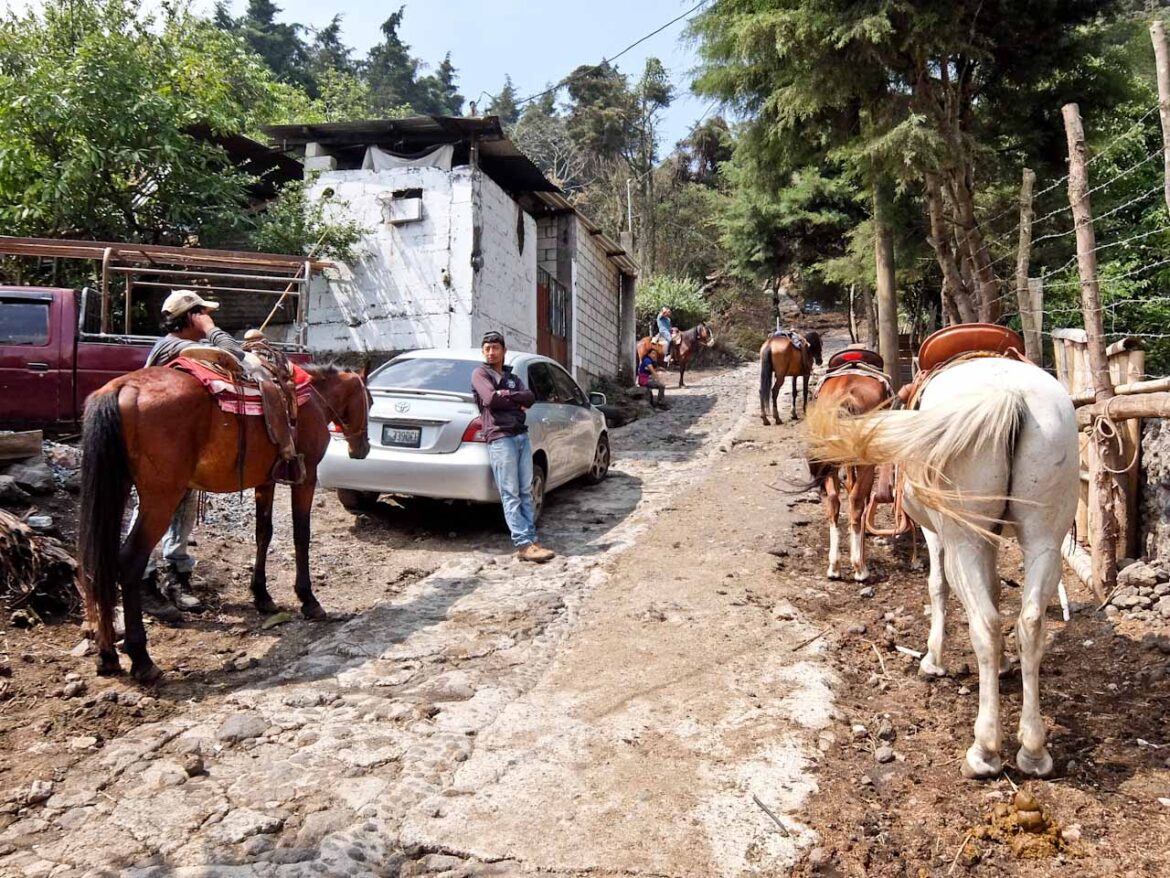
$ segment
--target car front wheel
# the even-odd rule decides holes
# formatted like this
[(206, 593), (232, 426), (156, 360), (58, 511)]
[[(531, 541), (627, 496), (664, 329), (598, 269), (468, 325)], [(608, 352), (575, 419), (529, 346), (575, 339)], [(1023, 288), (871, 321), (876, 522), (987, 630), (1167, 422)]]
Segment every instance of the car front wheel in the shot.
[(599, 439), (591, 465), (585, 477), (585, 481), (589, 484), (598, 484), (606, 478), (610, 467), (611, 459), (611, 452), (608, 434), (602, 434)]
[(533, 505), (533, 513), (534, 523), (539, 522), (542, 512), (544, 504), (544, 498), (547, 478), (545, 471), (541, 464), (535, 463), (533, 467), (532, 489)]

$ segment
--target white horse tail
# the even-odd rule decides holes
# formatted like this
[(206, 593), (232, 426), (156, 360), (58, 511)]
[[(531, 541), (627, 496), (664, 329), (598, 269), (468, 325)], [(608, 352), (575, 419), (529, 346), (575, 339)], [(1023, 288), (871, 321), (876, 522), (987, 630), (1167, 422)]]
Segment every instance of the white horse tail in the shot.
[(987, 536), (993, 535), (988, 526), (1000, 521), (969, 510), (965, 501), (1009, 500), (1006, 495), (1001, 497), (973, 496), (956, 491), (947, 475), (949, 463), (969, 455), (1004, 455), (1009, 462), (1013, 459), (1015, 444), (1027, 407), (1023, 391), (1012, 388), (982, 387), (957, 395), (924, 411), (881, 411), (855, 417), (837, 405), (815, 406), (807, 421), (809, 458), (844, 465), (866, 465), (897, 464), (906, 486), (920, 503)]

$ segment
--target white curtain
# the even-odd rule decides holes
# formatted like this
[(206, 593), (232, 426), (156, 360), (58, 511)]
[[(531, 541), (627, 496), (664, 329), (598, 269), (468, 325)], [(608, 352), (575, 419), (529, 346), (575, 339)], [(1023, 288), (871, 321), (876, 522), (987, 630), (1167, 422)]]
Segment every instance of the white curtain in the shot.
[(454, 145), (444, 145), (436, 148), (420, 156), (410, 157), (401, 156), (371, 145), (367, 148), (361, 169), (380, 171), (416, 167), (434, 167), (448, 172), (452, 166)]

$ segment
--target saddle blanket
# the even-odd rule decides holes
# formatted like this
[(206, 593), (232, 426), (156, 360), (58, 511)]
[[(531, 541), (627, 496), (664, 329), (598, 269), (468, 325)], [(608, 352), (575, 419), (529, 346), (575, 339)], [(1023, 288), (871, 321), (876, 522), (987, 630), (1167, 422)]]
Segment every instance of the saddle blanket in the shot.
[(788, 338), (795, 349), (799, 350), (803, 348), (805, 341), (804, 337), (792, 330), (777, 330), (771, 333), (771, 338)]
[[(263, 412), (261, 392), (254, 382), (242, 377), (237, 380), (204, 362), (180, 357), (167, 365), (193, 376), (212, 394), (221, 410), (227, 413), (260, 416)], [(311, 376), (293, 362), (292, 368), (296, 391), (297, 405), (302, 405), (309, 400)]]

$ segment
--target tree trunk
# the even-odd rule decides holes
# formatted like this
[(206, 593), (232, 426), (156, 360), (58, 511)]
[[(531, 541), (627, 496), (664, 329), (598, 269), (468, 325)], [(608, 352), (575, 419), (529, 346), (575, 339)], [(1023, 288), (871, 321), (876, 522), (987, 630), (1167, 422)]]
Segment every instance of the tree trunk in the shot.
[(994, 322), (1000, 315), (999, 283), (992, 268), (986, 244), (979, 229), (975, 218), (973, 196), (967, 182), (965, 171), (957, 171), (949, 174), (958, 223), (962, 231), (967, 257), (970, 261), (970, 270), (978, 289), (978, 307), (979, 319), (985, 322)]
[(885, 195), (878, 183), (874, 188), (874, 214), (875, 262), (877, 285), (877, 304), (879, 352), (885, 361), (887, 373), (895, 391), (901, 387), (901, 376), (899, 366), (898, 320), (893, 241), (893, 236), (886, 219)]
[(878, 350), (878, 325), (876, 301), (872, 290), (866, 284), (861, 287), (861, 296), (866, 326), (866, 347), (871, 350)]
[(926, 180), (927, 203), (932, 235), (929, 240), (943, 275), (943, 301), (952, 323), (961, 322), (972, 322), (977, 319), (976, 310), (969, 290), (964, 283), (952, 250), (946, 221), (942, 189), (936, 175), (927, 173)]

